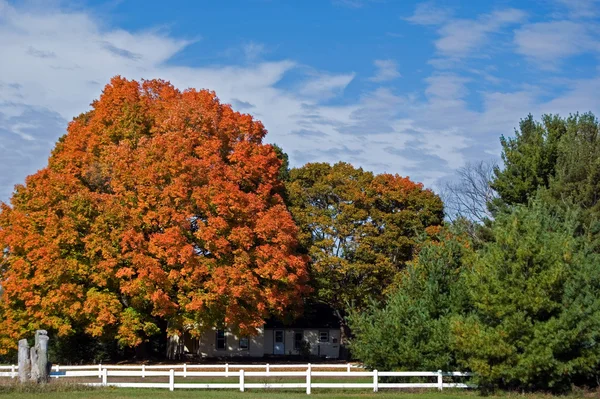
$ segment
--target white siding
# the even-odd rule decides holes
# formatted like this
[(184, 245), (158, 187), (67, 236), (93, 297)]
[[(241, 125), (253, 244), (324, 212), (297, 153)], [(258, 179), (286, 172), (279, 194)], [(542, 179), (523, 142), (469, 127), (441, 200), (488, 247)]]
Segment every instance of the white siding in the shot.
[[(297, 331), (303, 331), (304, 340), (310, 345), (311, 355), (329, 358), (339, 358), (340, 344), (340, 330), (327, 328), (321, 329), (287, 329), (265, 329), (265, 354), (273, 354), (273, 335), (275, 330), (284, 330), (285, 344), (285, 355), (296, 355), (301, 354), (294, 349), (294, 333)], [(319, 337), (321, 331), (325, 331), (329, 333), (328, 342), (320, 342)]]
[[(203, 334), (200, 340), (193, 338), (188, 335), (185, 336), (185, 351), (191, 353), (207, 357), (241, 356), (258, 357), (262, 357), (265, 355), (273, 355), (274, 335), (274, 331), (279, 330), (284, 330), (284, 356), (293, 355), (300, 355), (299, 351), (294, 350), (294, 336), (295, 332), (299, 331), (303, 332), (304, 339), (310, 346), (310, 355), (328, 358), (339, 358), (340, 348), (340, 330), (326, 328), (322, 329), (314, 328), (309, 329), (295, 328), (290, 328), (260, 329), (255, 337), (250, 337), (249, 348), (245, 349), (240, 348), (239, 343), (239, 338), (229, 330), (225, 330), (226, 345), (226, 349), (216, 349), (216, 329), (213, 328)], [(328, 332), (328, 338), (327, 342), (320, 342), (320, 332)]]
[(249, 349), (244, 349), (240, 348), (239, 337), (234, 334), (229, 330), (225, 330), (225, 349), (217, 349), (216, 344), (216, 329), (214, 329), (205, 332), (199, 340), (190, 338), (189, 346), (186, 339), (186, 347), (188, 347), (190, 353), (194, 353), (206, 357), (237, 356), (262, 357), (264, 354), (264, 333), (262, 329), (258, 330), (258, 335), (249, 338)]

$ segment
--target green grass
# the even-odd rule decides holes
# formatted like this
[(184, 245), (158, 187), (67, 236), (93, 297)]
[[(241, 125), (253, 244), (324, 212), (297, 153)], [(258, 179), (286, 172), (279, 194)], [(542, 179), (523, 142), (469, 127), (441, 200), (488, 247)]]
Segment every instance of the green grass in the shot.
[[(167, 390), (151, 389), (115, 388), (79, 389), (73, 385), (58, 391), (46, 390), (32, 387), (31, 392), (15, 392), (15, 391), (0, 393), (0, 398), (23, 399), (32, 398), (57, 399), (127, 399), (142, 398), (147, 399), (152, 398), (185, 399), (189, 398), (218, 399), (297, 399), (309, 397), (300, 390), (294, 391), (270, 390), (250, 390), (243, 393), (235, 390), (176, 390), (172, 392)], [(474, 399), (483, 398), (477, 392), (469, 391), (452, 391), (446, 392), (428, 391), (424, 392), (386, 391), (375, 393), (364, 390), (346, 391), (318, 389), (313, 391), (311, 397), (337, 399), (392, 398), (413, 399)], [(551, 399), (551, 395), (541, 394), (531, 394), (523, 395), (502, 393), (485, 397), (486, 399), (503, 398), (526, 399)], [(592, 392), (590, 396), (581, 393), (569, 396), (573, 398), (596, 397), (597, 393)], [(564, 396), (560, 399), (568, 398)]]

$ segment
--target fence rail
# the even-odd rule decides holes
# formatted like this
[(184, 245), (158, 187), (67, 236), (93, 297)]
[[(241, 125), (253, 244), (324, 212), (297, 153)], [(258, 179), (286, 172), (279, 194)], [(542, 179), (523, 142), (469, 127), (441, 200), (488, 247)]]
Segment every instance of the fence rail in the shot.
[[(223, 364), (209, 365), (205, 364), (155, 365), (103, 365), (72, 366), (54, 365), (50, 374), (52, 378), (71, 378), (78, 379), (77, 383), (93, 386), (105, 386), (143, 388), (186, 389), (238, 389), (243, 392), (247, 389), (305, 389), (308, 395), (314, 388), (345, 389), (349, 388), (372, 389), (375, 393), (380, 389), (432, 388), (440, 390), (447, 388), (470, 388), (474, 386), (461, 382), (454, 382), (455, 378), (471, 377), (471, 373), (459, 372), (422, 372), (394, 371), (365, 371), (360, 365), (346, 364), (255, 364), (251, 365)], [(0, 377), (16, 378), (18, 374), (18, 366), (0, 366)], [(397, 379), (404, 377), (420, 377), (434, 379), (436, 382), (389, 382), (390, 377)], [(120, 381), (125, 378), (140, 379), (150, 378), (157, 379), (165, 378), (165, 382), (141, 382)], [(86, 378), (98, 378), (101, 382), (81, 382)], [(344, 369), (341, 371), (316, 371), (319, 369)], [(176, 382), (176, 378), (187, 378), (190, 382)], [(296, 381), (280, 382), (280, 378), (290, 378)], [(278, 371), (278, 369), (302, 369), (299, 371)], [(198, 378), (218, 380), (209, 382), (198, 380)], [(230, 382), (217, 381), (220, 379), (233, 380)], [(264, 378), (260, 382), (256, 382), (256, 378)], [(267, 381), (271, 378), (278, 378), (275, 380)], [(249, 377), (254, 381), (246, 381)], [(359, 378), (362, 382), (354, 382)], [(109, 377), (114, 378), (109, 383)], [(261, 369), (266, 371), (255, 371)]]

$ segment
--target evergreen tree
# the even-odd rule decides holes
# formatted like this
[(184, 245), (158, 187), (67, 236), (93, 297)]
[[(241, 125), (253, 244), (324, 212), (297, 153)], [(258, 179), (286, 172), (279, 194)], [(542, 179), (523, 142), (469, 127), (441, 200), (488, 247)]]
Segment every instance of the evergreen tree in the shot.
[(576, 114), (569, 117), (566, 122), (566, 132), (562, 137), (559, 144), (560, 154), (556, 161), (556, 174), (550, 185), (550, 193), (555, 202), (578, 206), (585, 210), (583, 214), (588, 222), (599, 215), (600, 211), (600, 144), (599, 123), (593, 114), (587, 113), (582, 115)]
[(454, 369), (456, 365), (454, 356), (450, 349), (450, 323), (451, 317), (465, 308), (466, 298), (461, 287), (463, 258), (472, 252), (466, 239), (443, 230), (441, 239), (429, 241), (421, 250), (416, 260), (401, 274), (395, 290), (389, 296), (385, 306), (374, 301), (364, 312), (352, 311), (349, 317), (349, 323), (354, 334), (351, 344), (352, 353), (370, 368), (384, 370), (447, 370)]
[(555, 173), (555, 168), (558, 155), (558, 144), (566, 129), (564, 120), (557, 115), (543, 115), (541, 124), (535, 121), (530, 113), (525, 119), (521, 120), (519, 130), (515, 132), (515, 138), (506, 138), (502, 136), (500, 140), (503, 148), (502, 157), (504, 168), (496, 167), (494, 171), (495, 177), (491, 186), (498, 193), (500, 198), (496, 201), (496, 205), (527, 204), (529, 198), (533, 197), (540, 187), (549, 187), (550, 181)]
[(482, 386), (499, 386), (511, 388), (566, 390), (575, 381), (597, 376), (600, 363), (600, 300), (597, 295), (600, 289), (600, 258), (590, 251), (585, 239), (581, 236), (576, 214), (566, 213), (540, 201), (535, 201), (530, 207), (516, 206), (511, 213), (498, 216), (493, 226), (494, 239), (478, 252), (466, 277), (466, 287), (474, 308), (471, 314), (453, 320), (454, 347), (461, 363), (476, 372)]

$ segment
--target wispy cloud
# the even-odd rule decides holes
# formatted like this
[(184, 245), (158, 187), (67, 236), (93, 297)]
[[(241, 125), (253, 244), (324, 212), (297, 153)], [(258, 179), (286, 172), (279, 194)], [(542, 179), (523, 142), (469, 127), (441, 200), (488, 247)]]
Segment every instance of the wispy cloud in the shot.
[[(0, 0), (0, 54), (11, 62), (0, 62), (0, 170), (9, 171), (0, 175), (0, 200), (7, 199), (13, 185), (43, 166), (53, 144), (64, 131), (70, 118), (89, 109), (88, 104), (100, 94), (103, 85), (116, 74), (135, 79), (160, 78), (168, 80), (181, 90), (189, 87), (214, 89), (221, 100), (260, 119), (268, 129), (267, 141), (276, 142), (289, 152), (292, 165), (297, 166), (308, 161), (334, 162), (341, 159), (374, 171), (406, 174), (430, 186), (463, 164), (499, 151), (499, 134), (511, 134), (519, 119), (529, 113), (600, 110), (600, 79), (591, 77), (560, 82), (560, 90), (548, 90), (545, 82), (533, 81), (528, 85), (499, 85), (492, 72), (506, 80), (505, 71), (478, 67), (467, 63), (476, 54), (484, 53), (494, 35), (498, 34), (534, 59), (540, 49), (530, 34), (550, 28), (533, 24), (521, 27), (526, 36), (516, 36), (512, 43), (512, 28), (524, 20), (524, 13), (514, 9), (500, 10), (466, 19), (455, 19), (448, 10), (428, 19), (425, 12), (415, 10), (411, 23), (433, 27), (439, 36), (434, 44), (437, 59), (466, 64), (459, 68), (433, 72), (411, 83), (409, 89), (390, 80), (399, 77), (398, 68), (391, 59), (378, 59), (374, 76), (356, 74), (350, 70), (318, 70), (297, 60), (274, 56), (269, 63), (263, 59), (265, 45), (251, 41), (239, 41), (234, 57), (224, 57), (230, 64), (194, 66), (179, 65), (173, 56), (187, 47), (191, 41), (176, 37), (162, 30), (131, 32), (100, 23), (92, 14), (58, 9), (16, 7)], [(567, 35), (570, 40), (587, 39), (568, 52), (558, 38), (557, 58), (594, 51), (587, 37), (594, 37), (594, 30), (587, 25), (581, 33)], [(482, 87), (481, 80), (494, 83), (493, 88)], [(375, 88), (370, 84), (360, 85), (370, 80), (378, 83)]]
[(515, 32), (515, 41), (518, 53), (535, 62), (541, 67), (548, 69), (555, 68), (565, 58), (588, 52), (600, 53), (600, 38), (598, 29), (593, 24), (564, 20), (527, 24)]
[(525, 19), (526, 13), (520, 10), (514, 9), (504, 9), (481, 15), (474, 19), (453, 19), (442, 25), (438, 31), (440, 38), (435, 41), (435, 46), (438, 52), (445, 57), (454, 58), (460, 58), (472, 55), (475, 51), (480, 49), (487, 44), (492, 34), (499, 31), (507, 26), (521, 22)]
[(374, 64), (377, 69), (374, 76), (368, 79), (374, 82), (383, 82), (393, 80), (401, 76), (400, 72), (398, 71), (398, 67), (396, 62), (392, 60), (389, 59), (385, 60), (375, 60)]
[(496, 10), (490, 13), (480, 15), (474, 18), (453, 18), (451, 9), (438, 7), (431, 2), (425, 2), (417, 5), (412, 16), (405, 18), (405, 20), (414, 24), (429, 26), (436, 26), (439, 37), (434, 43), (438, 55), (447, 60), (436, 60), (431, 64), (445, 67), (455, 61), (474, 54), (478, 50), (482, 49), (489, 42), (491, 35), (500, 31), (508, 26), (521, 22), (525, 19), (526, 15), (524, 11), (512, 8)]
[(264, 44), (251, 41), (252, 42), (246, 43), (243, 47), (243, 51), (245, 56), (247, 60), (253, 61), (258, 59), (267, 52), (266, 46)]
[(452, 16), (452, 11), (448, 8), (441, 8), (437, 6), (432, 2), (424, 2), (417, 5), (414, 12), (412, 16), (404, 18), (405, 20), (415, 24), (422, 25), (439, 25), (448, 20)]
[(34, 57), (43, 58), (55, 58), (56, 56), (55, 52), (49, 51), (45, 51), (37, 49), (31, 46), (30, 45), (27, 49), (27, 54), (28, 54)]
[(378, 3), (385, 2), (385, 0), (332, 0), (332, 3), (335, 5), (353, 8), (360, 8), (370, 3)]
[(355, 77), (355, 73), (345, 74), (337, 74), (319, 73), (311, 76), (299, 85), (298, 92), (303, 96), (321, 99), (328, 99), (342, 92)]
[(597, 17), (600, 13), (600, 0), (554, 0), (557, 4), (567, 10), (570, 18), (592, 18)]

